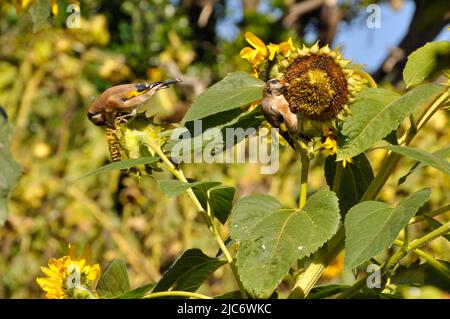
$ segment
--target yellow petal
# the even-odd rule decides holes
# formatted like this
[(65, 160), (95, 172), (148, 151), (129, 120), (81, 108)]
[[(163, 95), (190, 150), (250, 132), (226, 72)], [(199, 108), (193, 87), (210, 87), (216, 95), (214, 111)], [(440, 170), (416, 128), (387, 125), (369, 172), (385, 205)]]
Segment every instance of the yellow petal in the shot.
[(270, 43), (267, 47), (269, 51), (269, 60), (273, 60), (275, 56), (275, 55), (279, 50), (279, 45), (274, 44)]
[(283, 55), (287, 55), (290, 51), (294, 49), (293, 42), (291, 37), (289, 37), (288, 41), (283, 42), (278, 45), (279, 49), (279, 52), (283, 54)]
[(262, 54), (262, 55), (267, 56), (268, 52), (266, 46), (263, 41), (258, 38), (257, 36), (250, 32), (246, 32), (245, 34), (245, 38), (249, 44), (250, 44)]
[(57, 16), (58, 14), (58, 5), (57, 0), (52, 0), (52, 12), (54, 16)]

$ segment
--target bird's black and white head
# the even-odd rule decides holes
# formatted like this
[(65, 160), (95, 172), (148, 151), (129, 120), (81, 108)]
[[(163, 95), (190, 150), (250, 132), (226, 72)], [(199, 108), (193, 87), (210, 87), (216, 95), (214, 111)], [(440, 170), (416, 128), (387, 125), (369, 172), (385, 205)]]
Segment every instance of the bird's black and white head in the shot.
[(277, 96), (282, 95), (284, 90), (287, 85), (285, 81), (280, 79), (274, 78), (267, 81), (264, 88), (264, 95), (266, 95)]
[(88, 115), (88, 119), (95, 125), (98, 126), (102, 126), (106, 124), (106, 120), (104, 114), (102, 113), (98, 113), (88, 112), (87, 117)]

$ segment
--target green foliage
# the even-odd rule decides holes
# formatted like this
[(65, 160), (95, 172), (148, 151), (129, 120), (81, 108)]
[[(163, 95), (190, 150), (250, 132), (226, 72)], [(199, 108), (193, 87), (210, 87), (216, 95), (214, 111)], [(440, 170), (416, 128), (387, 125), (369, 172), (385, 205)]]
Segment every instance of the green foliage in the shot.
[(5, 119), (0, 111), (0, 227), (4, 224), (6, 218), (7, 212), (6, 201), (8, 197), (10, 191), (17, 183), (20, 177), (21, 173), (21, 168), (19, 164), (13, 159), (10, 150), (9, 139), (10, 131), (8, 123), (6, 117)]
[[(373, 298), (412, 297), (410, 286), (435, 289), (432, 296), (443, 297), (448, 290), (448, 214), (444, 211), (448, 204), (449, 152), (448, 114), (449, 83), (421, 84), (448, 67), (448, 41), (429, 43), (410, 55), (403, 74), (408, 90), (401, 85), (389, 86), (380, 80), (381, 88), (364, 90), (348, 101), (351, 112), (343, 122), (334, 119), (331, 124), (339, 140), (338, 154), (324, 159), (320, 152), (320, 136), (311, 142), (304, 141), (311, 164), (307, 168), (298, 151), (285, 147), (280, 153), (280, 170), (271, 176), (257, 173), (258, 165), (190, 164), (170, 164), (173, 141), (166, 142), (173, 129), (183, 126), (190, 133), (193, 146), (189, 153), (204, 151), (209, 142), (204, 132), (211, 127), (224, 134), (228, 128), (257, 129), (265, 122), (261, 107), (252, 108), (260, 102), (264, 83), (247, 73), (239, 72), (251, 68), (238, 54), (244, 45), (244, 31), (253, 31), (267, 43), (279, 43), (291, 36), (297, 46), (302, 38), (272, 15), (249, 8), (255, 1), (244, 1), (238, 36), (234, 41), (225, 40), (217, 33), (218, 23), (228, 15), (227, 1), (218, 1), (207, 19), (209, 2), (183, 1), (179, 5), (170, 0), (83, 1), (81, 29), (65, 28), (66, 13), (59, 0), (59, 16), (51, 15), (51, 1), (32, 1), (20, 14), (10, 2), (0, 3), (0, 103), (11, 117), (12, 137), (0, 114), (0, 220), (4, 219), (7, 195), (9, 212), (7, 226), (0, 228), (2, 243), (0, 297), (25, 298), (43, 296), (34, 281), (49, 256), (57, 256), (69, 242), (92, 242), (96, 262), (114, 260), (103, 272), (96, 289), (101, 298), (146, 298), (154, 292), (170, 297), (203, 297), (195, 291), (218, 298), (280, 298), (284, 297), (329, 298), (340, 297)], [(92, 125), (85, 116), (92, 98), (111, 86), (127, 82), (156, 81), (180, 76), (184, 82), (174, 88), (157, 92), (148, 103), (146, 112), (131, 119), (118, 130), (130, 160), (104, 165), (109, 159), (104, 129)], [(343, 271), (343, 249), (347, 252), (347, 269), (369, 261), (381, 266), (381, 288), (376, 290), (363, 287), (369, 273), (355, 269), (356, 278)], [(398, 154), (416, 162), (409, 174), (424, 166), (431, 166), (397, 187), (394, 182), (410, 167), (403, 167)], [(217, 154), (244, 140), (240, 137), (227, 140), (210, 152)], [(276, 1), (267, 5), (283, 12), (280, 19), (284, 19), (291, 5), (285, 1)], [(137, 168), (142, 173), (138, 177), (117, 171)], [(305, 206), (298, 210), (299, 191), (307, 198)], [(202, 119), (203, 129), (196, 133), (192, 122)], [(300, 161), (308, 179), (299, 182)], [(353, 157), (344, 169), (337, 161)], [(426, 186), (434, 188), (432, 198), (428, 189), (416, 190)], [(336, 191), (317, 191), (327, 186)], [(423, 149), (441, 149), (429, 154)], [(161, 273), (174, 260), (173, 264), (161, 277)], [(89, 171), (74, 183), (67, 183)], [(190, 196), (173, 198), (185, 192)], [(22, 170), (23, 176), (13, 190)]]
[(143, 297), (153, 289), (156, 285), (156, 283), (150, 283), (134, 289), (115, 297), (117, 299), (139, 299)]
[(312, 289), (310, 293), (307, 298), (308, 299), (323, 299), (329, 297), (331, 297), (339, 293), (341, 293), (350, 288), (350, 286), (346, 285), (327, 285), (323, 286), (318, 286)]
[[(430, 153), (420, 149), (404, 146), (388, 145), (382, 147), (405, 156), (409, 157), (422, 163), (425, 165), (431, 166), (437, 169), (442, 171), (447, 174), (450, 174), (450, 162), (441, 157), (437, 154)], [(447, 151), (445, 149), (444, 155)]]
[(187, 183), (176, 180), (167, 180), (163, 179), (158, 181), (159, 185), (161, 189), (166, 195), (170, 197), (180, 195), (188, 189), (192, 188), (196, 188), (202, 191), (206, 191), (216, 186), (218, 186), (222, 183), (216, 182), (195, 182)]
[[(240, 277), (247, 290), (257, 297), (269, 297), (296, 260), (308, 256), (319, 248), (336, 233), (340, 218), (337, 198), (333, 192), (323, 190), (312, 195), (308, 200), (304, 208), (300, 210), (290, 209), (278, 209), (270, 211), (263, 209), (258, 209), (259, 216), (257, 223), (253, 222), (254, 218), (246, 219), (239, 215), (256, 214), (252, 207), (251, 200), (240, 204), (240, 208), (233, 210), (233, 221), (232, 228), (238, 227), (248, 229), (247, 235), (239, 239), (239, 249), (236, 257)], [(236, 225), (236, 221), (244, 223)]]
[(141, 157), (136, 159), (130, 159), (111, 163), (98, 168), (82, 176), (77, 179), (78, 180), (84, 179), (84, 178), (106, 173), (115, 170), (126, 170), (136, 166), (154, 163), (160, 159), (157, 157)]
[(450, 42), (446, 41), (438, 41), (434, 42), (430, 42), (418, 49), (408, 56), (408, 60), (403, 71), (403, 78), (408, 87), (419, 84), (429, 77), (440, 68), (444, 69), (446, 68), (450, 68)]
[(130, 286), (126, 264), (123, 260), (113, 260), (107, 267), (100, 278), (96, 289), (100, 296), (108, 298), (117, 297), (122, 295), (130, 291)]
[(212, 86), (196, 99), (185, 116), (184, 122), (187, 122), (204, 118), (208, 116), (231, 110), (240, 107), (247, 105), (257, 100), (262, 98), (262, 90), (264, 82), (244, 72), (235, 72), (228, 75), (221, 81)]
[(375, 256), (390, 246), (403, 228), (407, 225), (409, 221), (430, 197), (431, 190), (427, 188), (416, 192), (402, 200), (396, 207), (392, 207), (382, 202), (376, 201), (369, 201), (363, 202), (352, 207), (346, 216), (345, 221), (346, 243), (346, 250), (345, 263), (347, 268), (354, 268), (370, 258)]
[(174, 263), (164, 274), (153, 290), (153, 292), (165, 291), (170, 290), (195, 292), (206, 279), (216, 270), (226, 263), (222, 260), (215, 258), (208, 257), (200, 249), (189, 249), (180, 256)]
[(399, 98), (397, 94), (383, 89), (368, 89), (362, 92), (355, 103), (352, 107), (353, 115), (345, 122), (342, 130), (343, 138), (338, 149), (337, 159), (342, 160), (346, 158), (355, 156), (368, 149), (376, 142), (387, 136), (390, 132), (398, 127), (402, 121), (420, 107), (427, 105), (431, 105), (445, 90), (444, 86), (431, 84), (427, 84), (415, 88), (403, 96)]
[[(350, 208), (359, 202), (368, 187), (373, 180), (374, 176), (370, 163), (365, 154), (360, 154), (353, 158), (353, 163), (343, 168), (342, 176), (338, 193), (340, 211), (342, 215), (345, 215)], [(326, 158), (324, 168), (327, 183), (332, 189), (336, 172), (336, 165), (342, 165), (342, 162), (335, 162), (336, 156), (330, 156)]]
[[(420, 169), (428, 165), (421, 161), (417, 161), (411, 168), (408, 173), (401, 177), (398, 182), (397, 184), (398, 186), (405, 182), (408, 176), (415, 172), (415, 171)], [(436, 151), (432, 153), (432, 155), (442, 159), (444, 160), (449, 157), (450, 157), (450, 146), (448, 146), (444, 148)]]

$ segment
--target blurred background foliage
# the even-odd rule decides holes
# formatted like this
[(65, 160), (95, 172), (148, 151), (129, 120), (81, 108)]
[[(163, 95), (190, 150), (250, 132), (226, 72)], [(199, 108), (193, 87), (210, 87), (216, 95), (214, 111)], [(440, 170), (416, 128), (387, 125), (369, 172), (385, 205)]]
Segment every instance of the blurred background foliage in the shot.
[[(104, 0), (84, 1), (18, 0), (0, 2), (0, 103), (7, 112), (12, 130), (11, 145), (14, 158), (21, 164), (23, 175), (8, 201), (9, 215), (4, 227), (0, 227), (0, 298), (23, 298), (44, 296), (34, 281), (48, 258), (66, 255), (68, 243), (89, 243), (93, 249), (94, 260), (104, 268), (113, 258), (123, 258), (128, 264), (133, 287), (156, 280), (183, 250), (194, 246), (213, 256), (217, 249), (188, 199), (183, 196), (168, 199), (160, 192), (154, 179), (146, 177), (141, 180), (115, 172), (76, 181), (78, 177), (110, 161), (104, 129), (92, 125), (86, 118), (86, 111), (93, 97), (108, 87), (121, 83), (181, 77), (184, 82), (175, 89), (160, 91), (152, 101), (160, 121), (179, 122), (194, 98), (210, 85), (234, 70), (249, 71), (249, 65), (237, 55), (244, 44), (243, 31), (252, 31), (266, 42), (278, 43), (290, 36), (298, 43), (306, 37), (336, 46), (334, 39), (339, 29), (366, 15), (365, 6), (378, 1), (390, 10), (401, 10), (405, 3), (414, 4), (414, 15), (402, 41), (394, 48), (380, 47), (387, 57), (372, 74), (382, 85), (402, 91), (401, 74), (406, 56), (426, 42), (434, 39), (450, 21), (449, 1), (393, 0), (389, 1), (253, 0)], [(277, 197), (287, 206), (295, 206), (300, 163), (291, 149), (281, 151), (280, 170), (276, 175), (261, 175), (257, 164), (184, 165), (185, 175), (200, 180), (216, 180), (237, 188), (236, 198), (257, 192), (270, 194)], [(381, 199), (392, 204), (422, 186), (432, 186), (433, 196), (425, 209), (432, 210), (449, 203), (450, 178), (431, 168), (425, 168), (409, 177), (408, 181), (397, 188), (397, 180), (408, 171), (412, 163), (405, 159), (381, 194)], [(448, 112), (440, 111), (413, 144), (431, 152), (450, 144)], [(213, 295), (236, 289), (227, 269), (221, 268), (200, 291)], [(353, 274), (342, 272), (342, 256), (326, 271), (322, 282), (353, 282)], [(404, 288), (404, 297), (450, 297), (443, 289), (428, 286), (424, 289)], [(442, 260), (450, 260), (449, 243), (444, 237), (428, 245), (425, 249)], [(324, 186), (323, 157), (314, 159), (314, 169), (310, 178), (312, 192)], [(81, 9), (81, 28), (66, 28), (66, 21), (73, 11), (67, 9), (70, 4), (79, 4)], [(376, 171), (385, 154), (381, 149), (369, 154)], [(418, 261), (411, 257), (404, 265), (408, 271), (424, 275), (425, 269), (408, 267)], [(424, 221), (413, 226), (417, 235), (430, 226)], [(449, 214), (439, 217), (448, 221)]]

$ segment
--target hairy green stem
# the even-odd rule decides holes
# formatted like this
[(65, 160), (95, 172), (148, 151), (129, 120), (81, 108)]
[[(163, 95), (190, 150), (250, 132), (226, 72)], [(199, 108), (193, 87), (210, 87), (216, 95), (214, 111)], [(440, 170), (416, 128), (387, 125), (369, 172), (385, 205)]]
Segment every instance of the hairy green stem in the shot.
[(308, 182), (308, 178), (309, 168), (310, 162), (308, 154), (306, 150), (301, 144), (297, 143), (298, 149), (300, 153), (301, 159), (301, 170), (299, 200), (299, 209), (303, 208), (306, 202), (307, 196)]
[(164, 292), (159, 292), (151, 293), (145, 296), (144, 295), (144, 299), (148, 299), (164, 297), (187, 297), (197, 299), (212, 299), (214, 298), (208, 296), (196, 293), (184, 291), (162, 291)]
[(441, 214), (445, 213), (450, 212), (450, 204), (445, 206), (444, 206), (433, 211), (425, 213), (421, 215), (415, 217), (411, 220), (410, 224), (412, 224), (420, 222), (427, 220), (427, 218), (432, 218)]
[(400, 260), (410, 252), (416, 249), (421, 247), (426, 244), (432, 240), (437, 238), (449, 232), (450, 232), (450, 221), (438, 228), (427, 234), (411, 242), (407, 247), (407, 249), (401, 249), (396, 252), (389, 260), (386, 264), (386, 269), (389, 270), (393, 268)]
[[(418, 248), (417, 248), (412, 252), (427, 261), (428, 264), (436, 270), (443, 275), (450, 281), (450, 269), (430, 255), (422, 250)], [(395, 239), (394, 244), (399, 247), (404, 247), (404, 243), (400, 240), (396, 240)]]
[[(237, 283), (243, 298), (247, 299), (248, 297), (244, 287), (240, 279), (234, 260), (221, 237), (214, 223), (214, 218), (209, 208), (209, 202), (207, 211), (204, 210), (200, 202), (191, 188), (185, 190), (188, 196), (193, 202), (199, 212), (202, 216), (206, 224), (231, 268), (234, 277)], [(181, 169), (177, 169), (171, 161), (167, 157), (158, 145), (156, 145), (150, 141), (147, 141), (147, 143), (155, 152), (162, 160), (165, 163), (162, 166), (172, 173), (180, 182), (188, 183), (188, 181), (184, 175), (183, 171)]]

